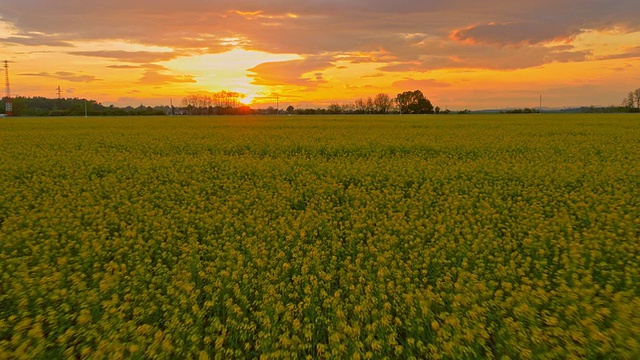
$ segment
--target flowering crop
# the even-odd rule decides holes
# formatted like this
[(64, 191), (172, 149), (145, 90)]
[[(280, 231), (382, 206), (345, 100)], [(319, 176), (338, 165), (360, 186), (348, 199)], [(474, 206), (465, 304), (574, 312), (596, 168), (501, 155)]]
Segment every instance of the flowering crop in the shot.
[(638, 358), (640, 354), (640, 122), (638, 117), (615, 115), (480, 116), (214, 117), (47, 119), (2, 119), (0, 132), (0, 358), (352, 358)]

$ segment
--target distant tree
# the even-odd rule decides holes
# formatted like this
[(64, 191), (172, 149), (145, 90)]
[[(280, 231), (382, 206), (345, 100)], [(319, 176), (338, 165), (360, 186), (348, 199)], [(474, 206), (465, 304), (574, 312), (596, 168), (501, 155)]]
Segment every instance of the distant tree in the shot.
[(12, 104), (13, 112), (14, 116), (23, 116), (28, 115), (28, 102), (26, 98), (21, 97), (17, 97), (12, 99)]
[(436, 106), (434, 109), (435, 113), (438, 114), (439, 114), (441, 110), (439, 106)]
[(636, 112), (640, 112), (640, 88), (634, 90), (629, 92), (626, 98), (622, 101), (622, 106), (628, 110), (626, 111)]
[(293, 106), (289, 105), (286, 109), (286, 112), (290, 114), (292, 114), (294, 112), (295, 108)]
[(389, 95), (382, 93), (378, 93), (375, 97), (373, 101), (374, 109), (375, 107), (375, 112), (382, 114), (386, 114), (391, 108), (393, 104), (393, 100), (389, 97)]
[(366, 108), (365, 113), (369, 113), (369, 114), (373, 113), (374, 109), (374, 105), (373, 100), (371, 97), (368, 97), (366, 103)]
[(342, 112), (342, 106), (336, 103), (333, 103), (328, 107), (327, 112), (331, 114), (341, 114)]
[(407, 91), (397, 95), (396, 100), (401, 111), (401, 113), (433, 113), (433, 106), (429, 100), (425, 98), (424, 94), (419, 90), (413, 91)]
[(345, 114), (352, 113), (353, 113), (355, 108), (354, 104), (350, 103), (345, 103), (341, 105), (341, 113)]
[(360, 99), (356, 99), (354, 103), (354, 111), (357, 113), (364, 114), (366, 111), (366, 105), (365, 101), (361, 98)]
[[(147, 115), (163, 115), (167, 113), (165, 107), (158, 106), (154, 107), (146, 106), (119, 108), (112, 105), (108, 106), (103, 105), (94, 100), (75, 98), (50, 99), (42, 97), (19, 97), (13, 98), (13, 107), (15, 116), (84, 116), (86, 107), (88, 115), (95, 116)], [(0, 108), (4, 108), (4, 103), (0, 103)]]
[(409, 105), (411, 101), (410, 94), (412, 92), (404, 92), (402, 93), (397, 95), (396, 98), (396, 102), (398, 106), (400, 113), (408, 113), (409, 109)]
[(630, 109), (634, 107), (635, 101), (635, 95), (633, 91), (632, 91), (628, 93), (627, 97), (623, 100), (622, 105), (622, 106)]
[(523, 109), (512, 109), (504, 111), (505, 114), (528, 114), (539, 113), (540, 111), (540, 109), (525, 108)]
[(247, 95), (241, 93), (223, 90), (215, 93), (193, 94), (187, 96), (182, 99), (182, 106), (187, 109), (187, 113), (190, 115), (202, 115), (225, 114), (234, 114), (239, 111), (234, 110), (243, 106), (239, 101)]

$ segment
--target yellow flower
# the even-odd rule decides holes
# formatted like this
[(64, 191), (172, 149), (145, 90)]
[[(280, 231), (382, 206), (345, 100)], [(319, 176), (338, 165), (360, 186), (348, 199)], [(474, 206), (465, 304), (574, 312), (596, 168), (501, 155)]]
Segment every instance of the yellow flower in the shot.
[(435, 320), (434, 319), (431, 323), (431, 327), (434, 331), (438, 331), (440, 328), (440, 327), (439, 323)]

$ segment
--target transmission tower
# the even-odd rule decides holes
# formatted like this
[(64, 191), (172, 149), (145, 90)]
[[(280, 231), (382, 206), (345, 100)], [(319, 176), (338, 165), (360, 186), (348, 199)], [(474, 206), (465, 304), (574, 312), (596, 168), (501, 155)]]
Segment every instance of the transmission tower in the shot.
[(10, 89), (9, 74), (9, 62), (5, 59), (4, 63), (6, 79), (5, 86), (5, 112), (6, 116), (11, 116), (13, 115), (13, 111), (11, 95)]
[(56, 90), (58, 99), (59, 101), (61, 98), (61, 88), (59, 85)]

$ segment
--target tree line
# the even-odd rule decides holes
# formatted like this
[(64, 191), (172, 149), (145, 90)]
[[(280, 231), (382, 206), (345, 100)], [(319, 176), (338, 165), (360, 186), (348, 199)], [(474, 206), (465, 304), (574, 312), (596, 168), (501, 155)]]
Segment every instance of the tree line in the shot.
[(429, 101), (419, 89), (414, 91), (408, 91), (398, 94), (395, 98), (391, 98), (388, 94), (382, 93), (377, 94), (374, 98), (370, 97), (366, 99), (357, 99), (352, 103), (341, 104), (334, 103), (329, 106), (328, 112), (334, 114), (342, 113), (367, 114), (385, 114), (389, 113), (412, 114), (426, 114), (435, 113), (434, 108), (430, 100)]
[[(52, 99), (41, 97), (18, 97), (12, 98), (14, 116), (82, 116), (86, 114), (90, 116), (130, 116), (153, 115), (264, 115), (287, 114), (312, 115), (335, 114), (449, 114), (449, 109), (442, 111), (438, 106), (434, 106), (424, 95), (420, 90), (402, 92), (393, 97), (381, 92), (374, 97), (360, 98), (354, 101), (340, 104), (332, 103), (326, 108), (313, 108), (299, 109), (289, 106), (285, 109), (276, 109), (271, 106), (265, 109), (252, 109), (240, 101), (247, 95), (231, 91), (222, 91), (214, 93), (198, 94), (191, 94), (183, 98), (180, 106), (159, 106), (117, 107), (113, 105), (106, 106), (94, 100), (78, 98), (70, 98)], [(640, 88), (628, 93), (621, 105), (603, 108), (587, 107), (573, 109), (570, 111), (585, 112), (640, 112)], [(535, 113), (539, 109), (524, 109), (508, 110), (507, 113)], [(5, 108), (6, 97), (0, 101), (0, 110)], [(470, 113), (469, 109), (457, 113)]]
[[(12, 103), (14, 116), (84, 116), (86, 114), (90, 116), (119, 116), (164, 115), (171, 112), (170, 107), (164, 106), (159, 106), (153, 107), (141, 105), (137, 107), (128, 106), (126, 107), (106, 106), (94, 100), (90, 100), (82, 98), (67, 98), (53, 99), (41, 97), (23, 97), (19, 96), (11, 99)], [(5, 109), (6, 98), (2, 98), (0, 102), (0, 109)]]
[(402, 92), (394, 98), (384, 93), (379, 93), (374, 97), (356, 99), (353, 103), (332, 103), (327, 108), (307, 109), (296, 109), (292, 106), (282, 109), (276, 109), (271, 106), (265, 109), (251, 109), (239, 101), (246, 96), (236, 92), (224, 91), (208, 94), (192, 94), (182, 98), (182, 108), (177, 108), (173, 110), (179, 114), (194, 115), (250, 114), (268, 115), (281, 113), (306, 115), (323, 114), (386, 114), (390, 113), (413, 114), (423, 114), (438, 113), (440, 109), (433, 106), (420, 90)]

